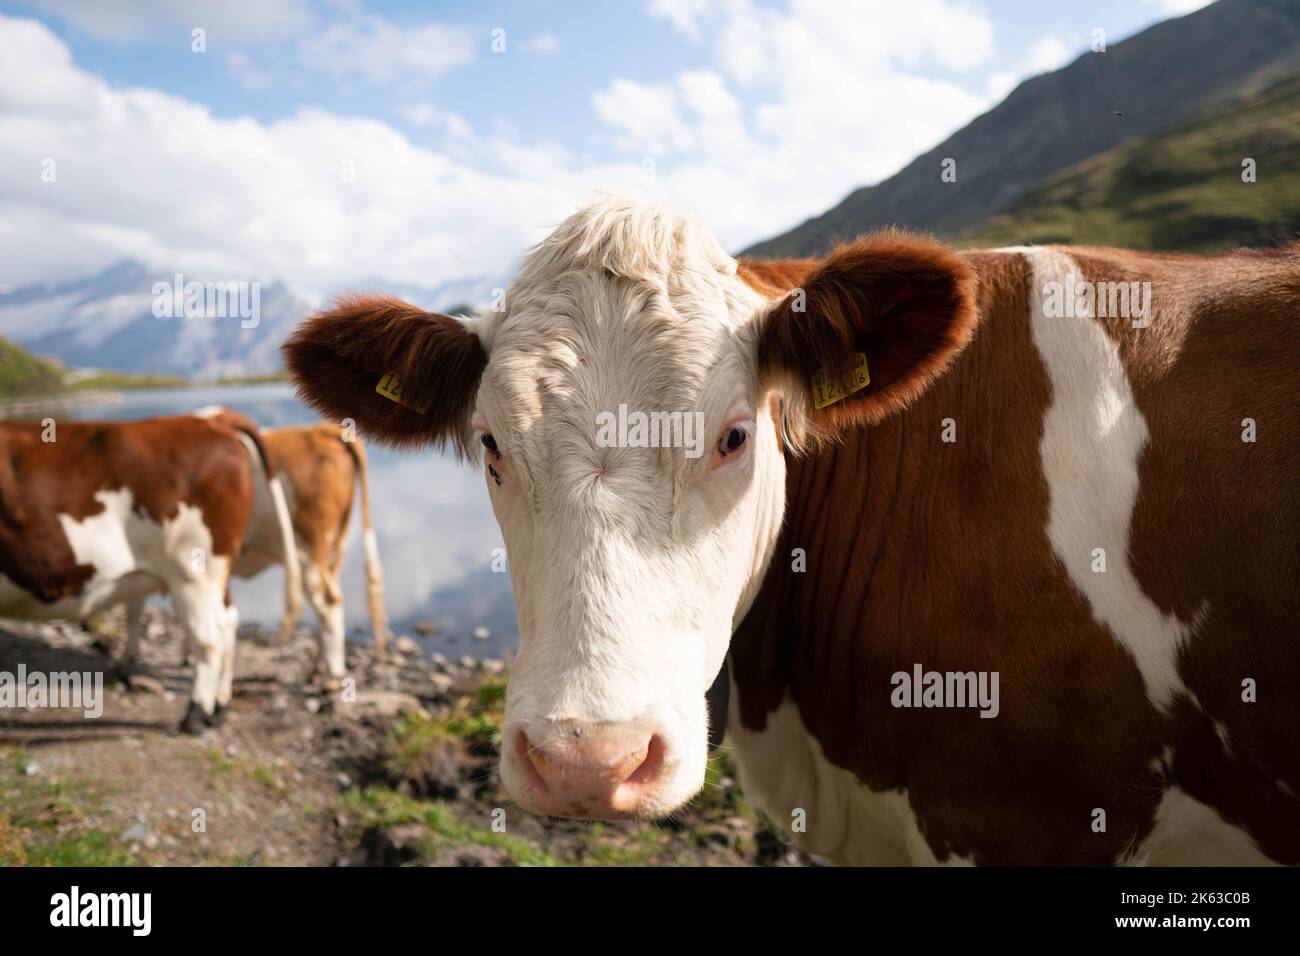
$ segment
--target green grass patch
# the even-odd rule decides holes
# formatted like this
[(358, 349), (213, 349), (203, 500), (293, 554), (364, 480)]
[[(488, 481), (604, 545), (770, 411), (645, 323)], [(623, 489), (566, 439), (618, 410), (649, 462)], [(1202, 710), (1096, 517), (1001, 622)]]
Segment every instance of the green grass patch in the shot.
[(55, 365), (38, 358), (19, 346), (5, 339), (0, 338), (0, 399), (35, 397), (57, 394), (62, 390), (62, 373)]
[(340, 810), (352, 819), (345, 829), (350, 838), (356, 842), (365, 829), (413, 823), (423, 824), (427, 836), (420, 844), (421, 854), (431, 856), (443, 847), (480, 846), (505, 850), (515, 864), (526, 866), (557, 866), (561, 861), (525, 840), (491, 830), (489, 821), (478, 823), (467, 823), (454, 806), (446, 802), (417, 800), (381, 787), (368, 787), (362, 790), (352, 789), (340, 799)]
[(73, 379), (67, 385), (68, 389), (75, 391), (180, 388), (187, 387), (191, 384), (185, 379), (177, 376), (154, 374), (140, 374), (112, 371), (104, 371)]
[(210, 785), (220, 793), (225, 794), (235, 779), (241, 777), (251, 780), (263, 786), (277, 798), (284, 798), (287, 794), (287, 787), (272, 767), (239, 757), (230, 757), (217, 746), (207, 750), (207, 756), (211, 778)]
[(20, 749), (0, 750), (0, 866), (129, 866), (148, 862), (142, 855), (131, 853), (115, 835), (98, 824), (98, 818), (106, 815), (102, 789), (87, 783), (27, 776), (24, 771), (29, 759)]
[(458, 702), (446, 716), (434, 717), (418, 713), (406, 714), (396, 721), (386, 738), (384, 763), (386, 772), (395, 779), (410, 780), (419, 776), (431, 754), (437, 752), (439, 745), (449, 741), (458, 741), (473, 749), (494, 749), (499, 747), (504, 721), (504, 708), (507, 682), (505, 677), (488, 677), (478, 686), (473, 695)]

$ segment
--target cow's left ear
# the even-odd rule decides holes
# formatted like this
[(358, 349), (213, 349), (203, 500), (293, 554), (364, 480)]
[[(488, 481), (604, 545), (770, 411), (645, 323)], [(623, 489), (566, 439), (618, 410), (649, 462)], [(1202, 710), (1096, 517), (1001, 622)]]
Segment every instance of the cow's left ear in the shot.
[(875, 424), (908, 406), (940, 375), (971, 338), (977, 319), (975, 270), (952, 250), (921, 238), (893, 231), (874, 235), (836, 249), (805, 282), (774, 307), (766, 317), (759, 341), (759, 366), (765, 382), (785, 394), (790, 430), (796, 445), (814, 445), (833, 440), (846, 428)]

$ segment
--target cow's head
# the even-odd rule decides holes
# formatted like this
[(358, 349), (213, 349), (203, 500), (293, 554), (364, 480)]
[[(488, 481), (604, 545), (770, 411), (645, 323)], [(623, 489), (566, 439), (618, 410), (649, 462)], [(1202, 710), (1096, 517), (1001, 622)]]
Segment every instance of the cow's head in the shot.
[[(891, 233), (844, 248), (812, 270), (794, 294), (764, 294), (700, 228), (683, 216), (612, 197), (573, 215), (531, 253), (499, 312), (465, 322), (386, 298), (352, 297), (305, 323), (285, 347), (289, 366), (307, 400), (333, 419), (351, 418), (375, 440), (402, 447), (447, 443), (478, 462), (507, 547), (521, 640), (509, 685), (501, 773), (508, 791), (525, 809), (576, 817), (655, 816), (674, 810), (696, 793), (703, 782), (707, 747), (706, 692), (723, 662), (732, 632), (753, 601), (774, 548), (785, 504), (785, 456), (834, 438), (842, 429), (875, 423), (917, 396), (965, 344), (974, 325), (973, 273), (961, 258), (927, 242)], [(811, 384), (820, 373), (838, 381), (858, 352), (866, 355), (871, 382), (835, 404), (816, 409)], [(640, 447), (640, 415), (660, 426), (659, 447)], [(402, 405), (376, 390), (390, 373), (400, 390)], [(785, 408), (785, 447), (776, 409)]]

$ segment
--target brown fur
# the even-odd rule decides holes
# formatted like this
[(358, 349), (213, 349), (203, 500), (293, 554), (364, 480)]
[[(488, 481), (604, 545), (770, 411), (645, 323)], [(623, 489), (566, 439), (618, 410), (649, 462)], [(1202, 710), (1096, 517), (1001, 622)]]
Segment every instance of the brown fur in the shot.
[[(332, 600), (342, 600), (339, 577), (356, 484), (360, 483), (363, 530), (372, 530), (368, 471), (364, 449), (358, 440), (345, 441), (341, 427), (327, 422), (308, 427), (269, 430), (263, 433), (269, 453), (292, 490), (292, 519), (297, 542), (317, 571)], [(366, 560), (368, 602), (377, 648), (383, 656), (389, 634), (387, 614), (384, 607), (381, 570)], [(297, 617), (298, 606), (286, 607), (286, 621), (290, 626)]]
[[(354, 419), (374, 441), (395, 447), (450, 446), (463, 456), (469, 457), (469, 420), (477, 382), (488, 359), (481, 343), (459, 320), (442, 314), (426, 312), (392, 297), (369, 295), (343, 297), (331, 309), (317, 314), (298, 327), (283, 347), (286, 365), (297, 381), (299, 396), (331, 420)], [(396, 373), (406, 405), (399, 404), (375, 391), (383, 374)], [(428, 411), (422, 415), (408, 406), (422, 407), (428, 402)]]
[[(1150, 704), (1134, 660), (1093, 616), (1052, 553), (1046, 534), (1048, 496), (1038, 451), (1052, 390), (1028, 327), (1029, 275), (1027, 261), (1015, 254), (971, 253), (964, 257), (979, 275), (978, 329), (950, 368), (900, 413), (840, 433), (842, 443), (789, 462), (787, 517), (775, 554), (807, 549), (806, 574), (774, 559), (755, 604), (734, 637), (731, 654), (743, 725), (756, 731), (788, 695), (827, 757), (878, 792), (905, 788), (926, 840), (940, 860), (957, 853), (987, 864), (1116, 863), (1150, 832), (1165, 785), (1175, 783), (1249, 830), (1262, 850), (1280, 862), (1300, 863), (1300, 728), (1297, 564), (1300, 535), (1293, 485), (1300, 428), (1294, 397), (1300, 281), (1297, 257), (1234, 255), (1203, 259), (1079, 249), (1083, 270), (1108, 280), (1152, 278), (1156, 294), (1156, 323), (1143, 333), (1111, 321), (1138, 403), (1151, 431), (1132, 528), (1131, 559), (1138, 581), (1157, 606), (1189, 621), (1205, 599), (1213, 611), (1182, 652), (1178, 670), (1204, 710), (1182, 697), (1165, 717)], [(985, 721), (973, 710), (897, 710), (890, 705), (891, 675), (920, 661), (927, 670), (1001, 672), (1001, 715)], [(1253, 446), (1239, 440), (1243, 417), (1256, 417), (1263, 437)], [(1241, 679), (1250, 675), (1262, 687), (1258, 704), (1241, 703)], [(1219, 745), (1210, 718), (1228, 726), (1232, 754)], [(1107, 832), (1090, 831), (1092, 808), (1106, 809)], [(941, 442), (942, 420), (957, 420), (957, 443)], [(846, 339), (841, 314), (834, 314), (832, 342)], [(1159, 761), (1167, 746), (1175, 753), (1170, 768)], [(822, 362), (830, 356), (822, 343), (811, 347)], [(801, 347), (791, 336), (775, 354)], [(791, 358), (806, 377), (811, 363)]]
[(214, 554), (233, 558), (238, 555), (251, 510), (253, 477), (247, 450), (235, 431), (226, 424), (186, 415), (130, 422), (69, 422), (57, 424), (57, 441), (42, 442), (40, 424), (0, 423), (0, 572), (44, 602), (79, 594), (92, 570), (77, 564), (57, 518), (64, 513), (79, 521), (104, 510), (94, 492), (129, 488), (137, 508), (159, 523), (175, 518), (182, 503), (198, 507), (213, 538)]
[(776, 282), (802, 281), (803, 311), (796, 296), (788, 295), (771, 310), (759, 352), (759, 369), (768, 376), (792, 377), (803, 387), (786, 389), (787, 395), (802, 394), (817, 373), (824, 371), (834, 379), (847, 372), (855, 352), (867, 355), (870, 381), (863, 389), (823, 409), (803, 408), (799, 422), (814, 442), (832, 439), (844, 429), (875, 424), (914, 401), (968, 342), (975, 324), (975, 273), (960, 256), (928, 241), (897, 232), (883, 232), (838, 248), (814, 269), (807, 261), (789, 260), (763, 264), (746, 263), (740, 276), (760, 283), (758, 290), (770, 290)]

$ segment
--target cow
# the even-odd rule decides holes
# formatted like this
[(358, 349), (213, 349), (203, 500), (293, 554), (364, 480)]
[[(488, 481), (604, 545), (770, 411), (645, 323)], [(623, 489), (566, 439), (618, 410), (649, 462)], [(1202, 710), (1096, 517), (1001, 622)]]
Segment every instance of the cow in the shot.
[[(1300, 508), (1297, 504), (1300, 247), (1199, 256), (1051, 246), (960, 252), (903, 231), (882, 231), (839, 246), (820, 260), (737, 261), (689, 217), (622, 197), (607, 197), (569, 217), (528, 255), (499, 312), (461, 321), (382, 297), (346, 297), (300, 326), (285, 345), (287, 364), (307, 401), (392, 446), (449, 446), (467, 457), (481, 443), (484, 483), (506, 544), (521, 636), (508, 688), (500, 771), (505, 788), (525, 811), (578, 818), (660, 817), (682, 806), (703, 784), (709, 689), (728, 658), (728, 731), (742, 791), (809, 853), (843, 864), (1300, 863)], [(636, 413), (700, 415), (704, 448), (649, 441)], [(1131, 317), (1096, 294), (1129, 283)], [(614, 414), (632, 425), (614, 442), (602, 430)]]
[(240, 554), (257, 490), (264, 485), (286, 542), (293, 541), (285, 497), (256, 427), (243, 416), (225, 412), (118, 422), (0, 423), (0, 618), (83, 620), (118, 603), (135, 603), (158, 591), (168, 592), (197, 655), (191, 699), (180, 728), (192, 734), (216, 723), (231, 699), (238, 612), (228, 598), (229, 575)]
[[(356, 484), (360, 486), (367, 601), (378, 655), (383, 660), (390, 635), (377, 540), (372, 526), (367, 459), (361, 442), (338, 425), (323, 422), (312, 425), (260, 430), (262, 442), (284, 490), (296, 542), (296, 561), (287, 580), (286, 601), (280, 627), (280, 639), (289, 640), (302, 606), (302, 579), (318, 622), (319, 657), (318, 666), (323, 688), (338, 689), (345, 673), (345, 616), (339, 577)], [(259, 484), (245, 539), (231, 574), (250, 579), (272, 565), (283, 565), (285, 553), (275, 507), (267, 486)], [(139, 671), (139, 645), (146, 630), (143, 597), (126, 605), (127, 639), (120, 667), (129, 676)], [(212, 409), (217, 416), (233, 413)]]

